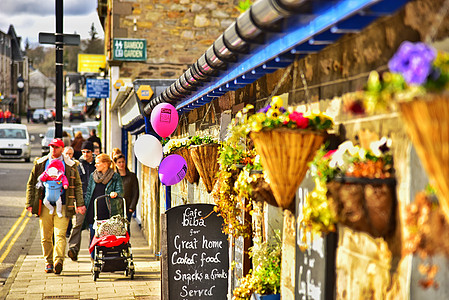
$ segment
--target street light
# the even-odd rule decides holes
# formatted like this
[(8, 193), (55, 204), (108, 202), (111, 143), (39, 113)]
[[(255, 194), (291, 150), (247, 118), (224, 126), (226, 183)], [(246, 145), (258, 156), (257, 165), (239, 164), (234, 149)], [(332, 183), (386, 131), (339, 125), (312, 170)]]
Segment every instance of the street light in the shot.
[(22, 93), (24, 90), (24, 80), (20, 73), (17, 79), (17, 86), (19, 94), (18, 99), (18, 101), (16, 109), (16, 115), (19, 116), (20, 114), (20, 110), (21, 98)]

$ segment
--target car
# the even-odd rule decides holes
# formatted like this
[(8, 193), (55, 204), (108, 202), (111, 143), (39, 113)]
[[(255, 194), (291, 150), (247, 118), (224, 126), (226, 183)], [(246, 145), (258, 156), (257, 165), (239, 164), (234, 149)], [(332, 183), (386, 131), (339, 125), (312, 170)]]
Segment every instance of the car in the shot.
[(98, 133), (98, 129), (99, 121), (86, 121), (88, 122), (84, 122), (79, 125), (81, 125), (87, 127), (88, 127), (89, 131), (89, 132), (93, 129), (95, 129)]
[[(41, 148), (42, 156), (48, 154), (50, 149), (49, 144), (54, 137), (55, 135), (55, 127), (53, 126), (48, 128), (46, 133), (45, 135), (41, 134), (39, 135), (42, 139), (41, 144)], [(72, 140), (74, 136), (73, 133), (72, 129), (69, 127), (63, 127), (63, 131), (65, 131), (71, 136)]]
[(88, 139), (90, 135), (90, 131), (88, 127), (87, 126), (79, 125), (72, 125), (71, 127), (73, 134), (74, 132), (73, 138), (79, 130), (80, 131), (81, 131), (83, 138), (87, 140)]
[(26, 125), (20, 124), (16, 124), (9, 123), (5, 124), (0, 124), (0, 158), (5, 159), (23, 159), (27, 162), (30, 162), (31, 152), (31, 143), (34, 139), (34, 137), (30, 137), (28, 133)]
[(45, 124), (52, 121), (53, 120), (53, 116), (50, 110), (46, 109), (36, 109), (33, 113), (32, 117), (32, 121), (35, 123), (37, 123), (41, 122)]
[(71, 110), (70, 108), (70, 113), (69, 118), (70, 122), (71, 122), (76, 119), (80, 120), (84, 122), (85, 120), (85, 116), (83, 110), (79, 108), (72, 108)]

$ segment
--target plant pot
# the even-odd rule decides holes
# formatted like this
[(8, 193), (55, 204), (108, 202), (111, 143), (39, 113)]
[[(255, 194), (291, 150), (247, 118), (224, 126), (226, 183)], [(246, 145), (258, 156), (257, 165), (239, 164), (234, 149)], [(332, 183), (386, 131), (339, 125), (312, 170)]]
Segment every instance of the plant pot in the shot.
[(177, 150), (173, 153), (176, 154), (180, 155), (186, 160), (187, 166), (187, 172), (185, 177), (187, 181), (191, 183), (191, 184), (196, 183), (199, 181), (199, 174), (194, 163), (189, 149), (184, 147)]
[(437, 189), (438, 197), (441, 207), (447, 220), (449, 221), (449, 123), (449, 96), (442, 95), (430, 94), (424, 99), (418, 99), (408, 102), (399, 103), (400, 112), (405, 123), (407, 131), (416, 149), (418, 155), (430, 179), (434, 182)]
[(255, 201), (264, 202), (268, 203), (268, 204), (273, 206), (278, 207), (278, 205), (271, 189), (269, 185), (265, 180), (263, 174), (261, 174), (257, 176), (257, 180), (250, 183), (252, 190), (251, 195), (251, 199)]
[(197, 170), (205, 185), (207, 191), (209, 194), (212, 190), (217, 180), (216, 174), (219, 169), (219, 165), (217, 161), (218, 157), (218, 144), (204, 144), (206, 145), (192, 146), (190, 147), (190, 151), (192, 159), (195, 165)]
[(257, 152), (261, 158), (261, 162), (268, 177), (272, 191), (279, 206), (285, 209), (290, 208), (293, 202), (296, 191), (305, 176), (308, 169), (308, 164), (314, 157), (317, 151), (323, 142), (325, 135), (322, 133), (306, 130), (294, 129), (283, 129), (265, 130), (258, 132), (251, 132), (250, 136), (254, 143)]
[(280, 294), (263, 295), (257, 294), (258, 293), (253, 293), (253, 298), (251, 299), (260, 300), (280, 300)]
[(394, 219), (396, 204), (396, 182), (394, 178), (380, 179), (361, 178), (351, 177), (337, 178), (327, 184), (328, 191), (327, 195), (332, 208), (340, 223), (358, 231), (366, 232), (374, 237), (384, 237), (388, 235), (393, 231), (395, 223)]

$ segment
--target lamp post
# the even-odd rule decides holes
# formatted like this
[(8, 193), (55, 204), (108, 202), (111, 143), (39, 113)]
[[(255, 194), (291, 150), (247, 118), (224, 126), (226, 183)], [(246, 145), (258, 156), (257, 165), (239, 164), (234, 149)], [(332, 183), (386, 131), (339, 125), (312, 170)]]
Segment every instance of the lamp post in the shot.
[(24, 90), (24, 80), (20, 73), (17, 79), (17, 84), (18, 94), (18, 100), (16, 112), (17, 117), (21, 118), (20, 117), (20, 107), (22, 98), (22, 94)]

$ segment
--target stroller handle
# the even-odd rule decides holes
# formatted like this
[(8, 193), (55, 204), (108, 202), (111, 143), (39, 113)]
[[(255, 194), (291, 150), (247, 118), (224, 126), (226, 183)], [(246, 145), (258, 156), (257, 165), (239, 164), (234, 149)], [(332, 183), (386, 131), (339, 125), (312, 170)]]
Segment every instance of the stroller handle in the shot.
[[(106, 198), (108, 198), (120, 200), (122, 201), (123, 211), (123, 216), (125, 219), (127, 215), (126, 212), (126, 202), (124, 197), (118, 195), (114, 198), (113, 198), (109, 195), (106, 194), (98, 197), (94, 199), (94, 223), (96, 223), (97, 219), (97, 204), (99, 200)], [(112, 211), (108, 212), (111, 213), (111, 212)], [(111, 215), (110, 217), (112, 217)]]
[(114, 198), (113, 198), (109, 195), (105, 194), (107, 195), (103, 195), (96, 198), (95, 199), (94, 201), (96, 201), (100, 200), (104, 198), (109, 198), (113, 199), (118, 198), (124, 200), (124, 197), (118, 195)]

